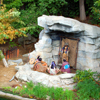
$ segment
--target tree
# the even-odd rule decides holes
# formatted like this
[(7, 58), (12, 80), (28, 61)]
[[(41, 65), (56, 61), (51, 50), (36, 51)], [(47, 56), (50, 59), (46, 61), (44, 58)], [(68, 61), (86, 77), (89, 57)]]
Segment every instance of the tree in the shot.
[(0, 44), (3, 44), (7, 42), (6, 40), (9, 39), (12, 41), (13, 39), (17, 38), (18, 35), (18, 37), (22, 36), (26, 36), (25, 33), (26, 28), (16, 29), (12, 26), (11, 25), (12, 22), (17, 22), (23, 24), (25, 23), (19, 20), (19, 18), (20, 12), (18, 11), (14, 8), (13, 8), (8, 11), (6, 11), (6, 6), (4, 5), (2, 6), (0, 6)]
[(91, 9), (92, 15), (91, 16), (94, 22), (94, 23), (99, 24), (100, 24), (100, 0), (95, 1), (97, 2), (94, 2), (93, 8), (92, 6)]
[[(64, 13), (66, 12), (67, 14), (65, 7), (66, 9), (67, 2), (64, 0), (4, 0), (4, 2), (7, 6), (7, 9), (11, 9), (12, 7), (21, 10), (19, 11), (21, 12), (20, 19), (25, 22), (25, 26), (23, 27), (30, 27), (32, 28), (28, 28), (27, 33), (30, 33), (31, 35), (38, 36), (38, 33), (39, 35), (41, 29), (37, 24), (37, 18), (42, 15), (44, 14), (49, 15), (64, 15), (61, 13), (65, 12)], [(22, 25), (17, 24), (19, 23), (12, 23), (13, 27), (16, 28), (20, 28), (24, 26)]]
[[(80, 20), (82, 21), (86, 20), (86, 16), (85, 9), (84, 0), (79, 0), (79, 5), (80, 15)], [(76, 3), (78, 0), (74, 0)]]
[(86, 20), (86, 15), (85, 11), (84, 0), (79, 0), (79, 4), (80, 12), (80, 20), (82, 21)]

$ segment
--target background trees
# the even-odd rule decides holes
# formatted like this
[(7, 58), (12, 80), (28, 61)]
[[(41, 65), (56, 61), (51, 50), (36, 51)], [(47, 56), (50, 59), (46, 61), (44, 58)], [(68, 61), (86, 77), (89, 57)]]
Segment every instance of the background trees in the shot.
[(20, 11), (19, 13), (15, 8), (13, 8), (8, 11), (6, 11), (6, 9), (5, 5), (1, 6), (0, 7), (0, 44), (5, 44), (7, 41), (7, 39), (13, 40), (14, 39), (18, 37), (16, 36), (20, 37), (21, 36), (25, 36), (25, 28), (17, 29), (16, 29), (10, 24), (13, 22), (17, 22), (23, 24), (25, 23), (19, 20)]
[(94, 2), (93, 8), (92, 6), (91, 9), (92, 15), (91, 16), (93, 20), (93, 21), (91, 22), (96, 23), (100, 25), (100, 0), (95, 1), (97, 2)]
[[(76, 16), (80, 16), (81, 21), (86, 20), (86, 16), (90, 16), (89, 18), (91, 17), (92, 24), (93, 23), (99, 24), (100, 20), (100, 0), (90, 0), (92, 1), (88, 0), (4, 0), (4, 4), (6, 4), (6, 8), (8, 8), (5, 10), (13, 9), (11, 8), (16, 8), (19, 12), (20, 10), (20, 15), (19, 19), (23, 21), (26, 24), (22, 24), (17, 22), (12, 22), (11, 25), (12, 26), (16, 29), (25, 27), (29, 27), (26, 29), (26, 33), (30, 33), (31, 35), (38, 36), (39, 32), (40, 34), (41, 26), (40, 28), (37, 24), (37, 18), (42, 15), (44, 14), (49, 15), (61, 15), (67, 17), (75, 18)], [(80, 6), (79, 5), (80, 3)], [(80, 11), (79, 9), (80, 8)]]

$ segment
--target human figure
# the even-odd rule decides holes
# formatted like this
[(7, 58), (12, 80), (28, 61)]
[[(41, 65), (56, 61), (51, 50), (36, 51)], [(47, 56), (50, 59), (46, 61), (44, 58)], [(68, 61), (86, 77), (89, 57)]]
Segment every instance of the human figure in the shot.
[(69, 63), (65, 60), (63, 60), (62, 67), (61, 68), (61, 72), (65, 72), (70, 73), (70, 67)]
[(65, 60), (68, 62), (69, 61), (68, 57), (69, 51), (69, 46), (67, 42), (62, 49), (61, 51), (62, 55), (62, 64), (64, 59)]
[(60, 71), (56, 66), (55, 62), (53, 60), (51, 64), (49, 67), (48, 69), (47, 67), (47, 72), (52, 75), (55, 75), (59, 73)]
[(39, 55), (37, 58), (37, 60), (41, 62), (42, 65), (47, 67), (48, 66), (46, 62), (42, 61), (42, 57), (41, 59)]
[(47, 67), (47, 63), (41, 60), (43, 59), (39, 57), (38, 58), (34, 64), (33, 69), (35, 71), (42, 72), (46, 73)]

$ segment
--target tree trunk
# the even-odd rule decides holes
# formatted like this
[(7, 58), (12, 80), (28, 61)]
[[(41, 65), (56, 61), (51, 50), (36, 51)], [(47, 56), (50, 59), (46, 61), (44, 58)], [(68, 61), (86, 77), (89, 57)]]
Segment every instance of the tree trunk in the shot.
[(81, 21), (85, 21), (86, 19), (86, 15), (85, 11), (84, 0), (79, 0), (79, 4), (80, 12), (80, 19)]

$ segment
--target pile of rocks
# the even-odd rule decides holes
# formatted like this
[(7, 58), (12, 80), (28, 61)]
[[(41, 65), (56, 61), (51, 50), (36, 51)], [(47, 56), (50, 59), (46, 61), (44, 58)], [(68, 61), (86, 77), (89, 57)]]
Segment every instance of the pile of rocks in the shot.
[(65, 89), (68, 88), (66, 89), (72, 90), (73, 90), (73, 89), (76, 84), (76, 82), (75, 84), (73, 78), (75, 74), (73, 73), (68, 73), (56, 75), (51, 75), (44, 73), (31, 70), (31, 67), (32, 69), (33, 65), (31, 65), (27, 63), (28, 64), (26, 64), (22, 66), (17, 66), (14, 68), (18, 71), (15, 75), (16, 78), (20, 81), (21, 80), (22, 81), (26, 81), (27, 82), (31, 81), (35, 84), (40, 83), (49, 87), (53, 87), (51, 86), (57, 87), (61, 87)]

